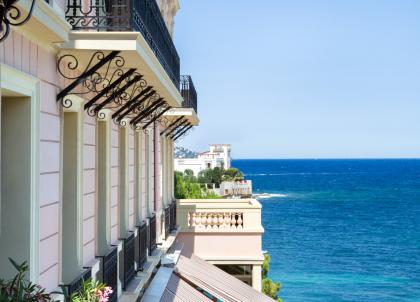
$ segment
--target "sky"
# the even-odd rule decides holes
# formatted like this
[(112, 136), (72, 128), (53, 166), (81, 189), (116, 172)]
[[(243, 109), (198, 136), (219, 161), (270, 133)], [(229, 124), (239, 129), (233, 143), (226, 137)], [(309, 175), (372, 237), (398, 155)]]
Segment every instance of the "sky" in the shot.
[(416, 0), (334, 0), (180, 0), (181, 7), (175, 18), (174, 41), (181, 59), (181, 74), (191, 74), (198, 94), (198, 111), (200, 123), (186, 138), (179, 140), (178, 145), (200, 152), (208, 150), (208, 145), (214, 143), (231, 143), (233, 158), (391, 158), (420, 157), (420, 1)]

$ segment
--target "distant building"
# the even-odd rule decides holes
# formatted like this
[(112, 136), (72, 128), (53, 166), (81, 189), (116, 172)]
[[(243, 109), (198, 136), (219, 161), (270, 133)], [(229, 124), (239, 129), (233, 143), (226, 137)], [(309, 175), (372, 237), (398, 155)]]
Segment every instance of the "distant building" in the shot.
[(209, 151), (201, 153), (195, 158), (175, 158), (174, 163), (174, 167), (176, 171), (183, 172), (188, 169), (192, 170), (196, 176), (197, 176), (200, 171), (207, 169), (212, 169), (216, 167), (227, 169), (231, 167), (231, 159), (230, 154), (231, 148), (230, 144), (212, 144)]

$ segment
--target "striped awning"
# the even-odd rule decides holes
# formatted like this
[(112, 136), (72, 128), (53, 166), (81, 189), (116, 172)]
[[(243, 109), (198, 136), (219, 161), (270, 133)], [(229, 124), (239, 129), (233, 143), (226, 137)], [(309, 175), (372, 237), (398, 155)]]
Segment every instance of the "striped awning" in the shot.
[[(187, 283), (187, 285), (199, 288), (208, 293), (212, 296), (224, 302), (274, 302), (274, 300), (258, 291), (213, 265), (194, 255), (192, 255), (190, 259), (180, 255), (180, 257), (173, 273)], [(188, 302), (193, 300), (184, 300)]]

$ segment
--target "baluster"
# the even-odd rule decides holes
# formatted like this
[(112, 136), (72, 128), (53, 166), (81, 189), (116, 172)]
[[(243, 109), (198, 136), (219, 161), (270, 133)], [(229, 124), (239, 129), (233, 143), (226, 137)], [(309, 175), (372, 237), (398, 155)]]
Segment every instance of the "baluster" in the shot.
[(230, 228), (231, 224), (231, 217), (229, 213), (224, 213), (225, 219), (225, 226), (226, 228)]
[(224, 224), (225, 220), (223, 214), (224, 213), (219, 213), (218, 216), (218, 224), (220, 229), (224, 229), (225, 227), (225, 222)]
[(238, 225), (238, 229), (241, 228), (239, 229), (243, 229), (243, 222), (242, 215), (243, 215), (242, 213), (238, 213), (238, 222), (237, 220)]
[(211, 213), (207, 213), (207, 228), (212, 228), (212, 215)]
[(216, 228), (217, 229), (219, 225), (218, 224), (218, 215), (217, 213), (213, 213), (212, 216), (213, 217), (212, 222), (213, 228)]
[(191, 222), (190, 226), (192, 227), (196, 227), (197, 224), (196, 221), (197, 223), (196, 218), (196, 213), (195, 211), (191, 213)]
[(232, 216), (231, 222), (231, 226), (232, 228), (236, 228), (236, 213), (231, 213), (231, 218)]
[(197, 228), (201, 228), (203, 227), (201, 218), (202, 214), (203, 213), (198, 212), (197, 214), (196, 212), (195, 219), (195, 223), (197, 227)]
[(201, 225), (203, 228), (207, 228), (207, 220), (206, 213), (201, 212), (200, 214), (201, 216), (200, 222), (201, 220)]

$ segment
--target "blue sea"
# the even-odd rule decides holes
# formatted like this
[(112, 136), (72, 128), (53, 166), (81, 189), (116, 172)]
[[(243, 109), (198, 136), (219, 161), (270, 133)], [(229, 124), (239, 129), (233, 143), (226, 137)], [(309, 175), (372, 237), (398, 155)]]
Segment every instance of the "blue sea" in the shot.
[(259, 199), (263, 206), (263, 223), (265, 230), (263, 238), (263, 247), (271, 256), (270, 277), (282, 284), (280, 295), (284, 302), (308, 302), (312, 301), (333, 302), (409, 302), (420, 301), (420, 160), (233, 160), (233, 166), (243, 171), (248, 179), (252, 179), (254, 192), (271, 194)]

